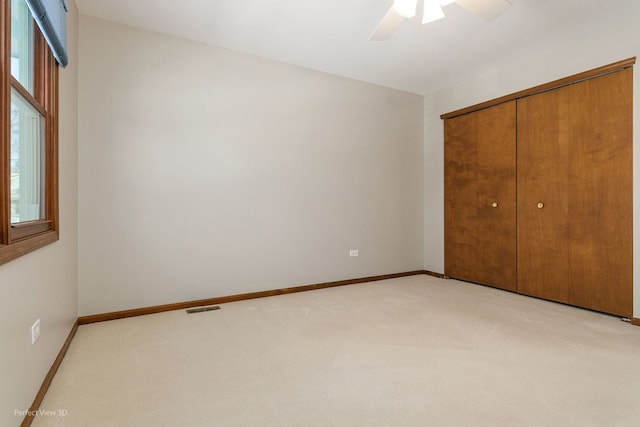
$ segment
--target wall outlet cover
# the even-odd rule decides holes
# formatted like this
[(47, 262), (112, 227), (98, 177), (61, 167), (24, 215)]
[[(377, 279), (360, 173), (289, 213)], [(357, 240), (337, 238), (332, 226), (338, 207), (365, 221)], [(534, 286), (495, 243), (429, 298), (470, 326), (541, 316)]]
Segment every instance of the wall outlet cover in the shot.
[(34, 344), (40, 334), (40, 319), (37, 319), (33, 325), (31, 327), (31, 343)]

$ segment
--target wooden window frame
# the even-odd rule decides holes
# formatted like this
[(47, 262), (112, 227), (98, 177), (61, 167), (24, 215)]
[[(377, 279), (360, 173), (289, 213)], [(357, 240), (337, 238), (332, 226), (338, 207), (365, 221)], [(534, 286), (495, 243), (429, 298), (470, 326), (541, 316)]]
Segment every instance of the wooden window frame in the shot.
[[(11, 0), (0, 0), (0, 58), (0, 115), (2, 122), (0, 137), (0, 265), (59, 240), (58, 173), (58, 65), (38, 26), (34, 22), (34, 88), (32, 96), (11, 74)], [(12, 87), (45, 118), (44, 136), (44, 218), (40, 220), (11, 224), (10, 165), (10, 149), (11, 91)]]

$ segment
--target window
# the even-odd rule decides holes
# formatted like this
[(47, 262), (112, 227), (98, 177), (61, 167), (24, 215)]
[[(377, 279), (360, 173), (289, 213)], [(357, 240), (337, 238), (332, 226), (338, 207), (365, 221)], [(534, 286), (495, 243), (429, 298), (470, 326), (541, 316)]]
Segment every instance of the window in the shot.
[(58, 68), (51, 50), (37, 25), (25, 0), (0, 0), (2, 29), (0, 52), (2, 57), (2, 84), (0, 88), (0, 111), (3, 122), (0, 139), (0, 264), (58, 240), (57, 137), (57, 116)]

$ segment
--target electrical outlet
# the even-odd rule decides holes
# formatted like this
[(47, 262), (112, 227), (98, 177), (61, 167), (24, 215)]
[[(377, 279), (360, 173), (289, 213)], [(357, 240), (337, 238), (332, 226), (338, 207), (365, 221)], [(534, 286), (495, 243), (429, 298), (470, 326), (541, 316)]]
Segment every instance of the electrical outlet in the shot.
[(33, 345), (37, 339), (40, 335), (40, 319), (37, 319), (33, 325), (31, 327), (31, 341)]
[(349, 256), (352, 257), (358, 257), (359, 255), (359, 250), (355, 249), (356, 250), (350, 250), (349, 252)]

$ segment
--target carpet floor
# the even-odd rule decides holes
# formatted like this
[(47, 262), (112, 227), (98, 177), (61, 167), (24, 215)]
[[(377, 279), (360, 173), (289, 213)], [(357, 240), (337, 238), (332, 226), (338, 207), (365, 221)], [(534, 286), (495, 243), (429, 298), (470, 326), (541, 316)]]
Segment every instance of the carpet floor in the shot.
[(136, 426), (565, 426), (640, 426), (640, 329), (610, 316), (472, 284), (423, 276), (402, 278), (224, 304), (220, 310), (194, 314), (176, 311), (80, 326), (40, 408), (56, 415), (36, 417), (32, 426)]

